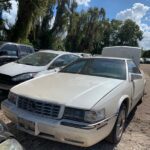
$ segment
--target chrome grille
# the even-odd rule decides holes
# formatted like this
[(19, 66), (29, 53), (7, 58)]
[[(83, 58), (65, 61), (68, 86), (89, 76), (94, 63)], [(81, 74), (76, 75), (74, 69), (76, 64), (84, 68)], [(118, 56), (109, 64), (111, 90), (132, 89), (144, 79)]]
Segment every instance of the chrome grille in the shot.
[(53, 104), (40, 101), (35, 100), (28, 98), (23, 97), (19, 97), (18, 102), (18, 108), (31, 112), (38, 114), (41, 116), (45, 117), (54, 118), (58, 118), (58, 117), (60, 110), (60, 105), (57, 105)]

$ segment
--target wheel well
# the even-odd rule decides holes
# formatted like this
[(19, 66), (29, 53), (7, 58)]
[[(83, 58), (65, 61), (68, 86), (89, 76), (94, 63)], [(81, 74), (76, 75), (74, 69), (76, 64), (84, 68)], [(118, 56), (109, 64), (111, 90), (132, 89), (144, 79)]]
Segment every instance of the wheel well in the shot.
[(126, 106), (127, 110), (127, 112), (126, 112), (128, 116), (129, 104), (129, 99), (127, 98), (123, 100), (122, 104), (124, 104)]

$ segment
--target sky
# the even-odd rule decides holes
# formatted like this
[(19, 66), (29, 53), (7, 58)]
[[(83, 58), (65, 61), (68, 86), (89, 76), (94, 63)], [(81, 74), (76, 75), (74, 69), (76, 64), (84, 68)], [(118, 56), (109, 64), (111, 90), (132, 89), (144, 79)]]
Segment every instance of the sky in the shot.
[[(139, 43), (140, 47), (144, 48), (145, 50), (150, 49), (150, 0), (76, 0), (79, 6), (78, 5), (78, 9), (79, 11), (83, 9), (86, 10), (90, 7), (97, 7), (101, 8), (101, 7), (105, 8), (106, 12), (106, 17), (110, 18), (111, 19), (117, 19), (122, 20), (131, 19), (137, 23), (140, 27), (140, 28), (143, 32), (143, 40), (140, 42)], [(10, 12), (10, 13), (5, 12), (3, 13), (3, 17), (10, 25), (15, 23), (17, 11), (17, 4), (15, 0), (11, 0), (12, 2), (12, 9)]]

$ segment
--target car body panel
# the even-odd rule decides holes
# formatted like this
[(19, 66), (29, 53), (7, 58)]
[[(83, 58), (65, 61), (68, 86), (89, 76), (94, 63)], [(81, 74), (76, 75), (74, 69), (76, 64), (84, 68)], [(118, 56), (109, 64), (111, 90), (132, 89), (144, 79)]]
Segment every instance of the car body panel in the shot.
[(20, 64), (16, 62), (13, 62), (6, 64), (0, 67), (0, 73), (8, 75), (13, 77), (14, 76), (19, 75), (24, 73), (37, 72), (44, 71), (42, 70), (46, 69), (48, 68), (45, 66), (39, 66), (41, 67), (37, 66), (33, 66), (22, 64)]

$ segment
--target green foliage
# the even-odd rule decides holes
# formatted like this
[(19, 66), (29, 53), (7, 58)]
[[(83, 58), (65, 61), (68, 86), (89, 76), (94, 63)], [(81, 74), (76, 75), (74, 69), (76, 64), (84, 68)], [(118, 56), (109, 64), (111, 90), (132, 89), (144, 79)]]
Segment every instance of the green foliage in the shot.
[(1, 0), (0, 3), (0, 10), (5, 10), (6, 11), (11, 8), (11, 5), (10, 0)]
[(118, 35), (118, 38), (121, 40), (117, 43), (120, 45), (125, 45), (134, 46), (138, 46), (138, 39), (139, 41), (142, 40), (143, 37), (142, 36), (143, 34), (138, 25), (133, 21), (128, 19), (129, 20), (126, 20), (122, 26)]
[(104, 9), (92, 8), (91, 8), (86, 12), (81, 12), (81, 14), (75, 13), (72, 14), (72, 22), (70, 23), (70, 27), (68, 31), (68, 34), (66, 40), (66, 48), (68, 51), (81, 52), (91, 52), (95, 50), (95, 48), (97, 49), (101, 48), (99, 47), (101, 40), (100, 42), (101, 36), (101, 24), (105, 19), (105, 13)]
[(12, 30), (11, 40), (15, 42), (21, 42), (27, 39), (30, 32), (33, 24), (34, 22), (39, 16), (44, 14), (44, 13), (47, 9), (49, 2), (49, 0), (29, 0), (18, 0), (19, 4), (18, 9), (18, 14), (17, 18), (18, 18), (16, 23), (13, 29)]
[[(98, 9), (100, 8), (89, 8), (88, 10), (79, 12), (77, 10), (77, 4), (75, 0), (30, 0), (18, 0), (19, 6), (17, 20), (15, 25), (11, 31), (7, 32), (11, 41), (30, 44), (31, 42), (36, 48), (49, 49), (58, 49), (75, 52), (81, 52), (96, 53), (100, 54), (103, 48), (103, 47), (110, 46), (122, 45), (131, 46), (138, 46), (138, 41), (142, 40), (142, 36), (143, 34), (139, 27), (136, 23), (131, 20), (121, 21), (115, 19), (111, 21), (106, 17), (106, 13), (104, 8)], [(53, 18), (55, 19), (53, 26), (49, 25)], [(56, 8), (56, 10), (53, 9)]]
[(145, 58), (150, 58), (150, 50), (146, 50), (148, 51), (144, 51), (142, 57)]

